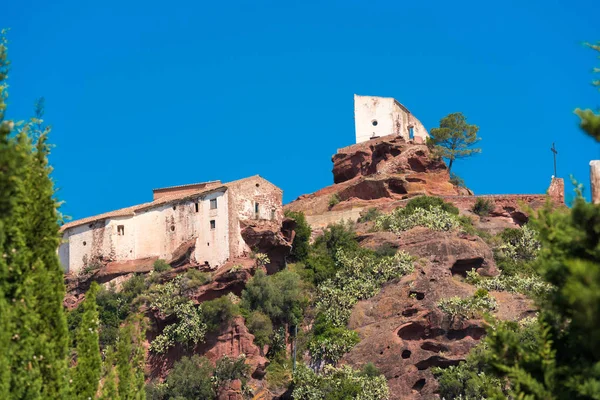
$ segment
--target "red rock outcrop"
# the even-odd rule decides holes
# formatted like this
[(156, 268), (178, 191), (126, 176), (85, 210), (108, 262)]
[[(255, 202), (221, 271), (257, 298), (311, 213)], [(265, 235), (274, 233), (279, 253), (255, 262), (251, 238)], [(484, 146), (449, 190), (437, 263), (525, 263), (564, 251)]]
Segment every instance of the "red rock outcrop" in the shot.
[[(484, 320), (451, 319), (437, 308), (437, 301), (454, 296), (465, 297), (473, 295), (477, 288), (462, 281), (465, 271), (474, 268), (486, 274), (496, 274), (491, 250), (481, 239), (447, 232), (433, 232), (423, 228), (415, 228), (399, 236), (389, 233), (361, 235), (362, 245), (370, 247), (386, 242), (391, 243), (419, 258), (413, 273), (397, 281), (390, 282), (373, 298), (359, 302), (354, 308), (349, 321), (349, 328), (357, 331), (361, 338), (361, 342), (343, 358), (342, 362), (358, 367), (372, 361), (387, 378), (392, 399), (408, 399), (435, 398), (437, 384), (430, 370), (435, 366), (445, 367), (458, 364), (478, 342), (485, 333)], [(501, 292), (490, 292), (499, 305), (494, 315), (502, 319), (519, 319), (532, 314), (534, 310), (532, 302), (520, 294)]]
[[(407, 142), (401, 137), (390, 135), (340, 149), (332, 158), (334, 164), (333, 173), (335, 184), (308, 195), (302, 196), (284, 207), (293, 211), (302, 211), (307, 215), (318, 215), (330, 211), (343, 210), (357, 203), (377, 201), (381, 202), (399, 200), (422, 194), (439, 196), (469, 194), (468, 190), (457, 187), (451, 183), (447, 167), (442, 160), (432, 155), (427, 145)], [(332, 195), (336, 195), (341, 202), (331, 208), (329, 203)]]

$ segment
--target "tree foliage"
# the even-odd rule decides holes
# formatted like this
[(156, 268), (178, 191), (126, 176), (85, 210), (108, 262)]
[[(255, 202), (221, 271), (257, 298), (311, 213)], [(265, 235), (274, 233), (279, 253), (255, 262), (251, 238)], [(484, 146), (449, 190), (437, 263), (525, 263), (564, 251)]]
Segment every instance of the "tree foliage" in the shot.
[(448, 170), (451, 171), (453, 164), (456, 159), (464, 158), (481, 152), (481, 149), (473, 147), (480, 139), (477, 135), (479, 127), (475, 125), (468, 124), (465, 116), (461, 112), (450, 114), (440, 120), (440, 127), (431, 129), (431, 142), (435, 147), (440, 156), (449, 160)]
[(8, 75), (7, 43), (4, 30), (0, 36), (0, 172), (0, 270), (0, 323), (2, 327), (0, 335), (0, 398), (24, 399), (65, 398), (68, 386), (66, 379), (68, 335), (65, 315), (62, 306), (64, 295), (63, 271), (60, 266), (56, 250), (59, 244), (59, 221), (58, 204), (54, 198), (54, 190), (48, 158), (50, 147), (47, 141), (50, 128), (43, 124), (43, 101), (38, 102), (35, 109), (35, 116), (25, 123), (14, 123), (5, 119), (7, 91), (6, 79)]
[[(596, 113), (590, 109), (583, 110), (578, 108), (575, 112), (580, 118), (580, 126), (583, 131), (597, 140), (600, 141), (600, 113)], [(600, 41), (596, 44), (586, 44), (587, 46), (600, 53)], [(591, 83), (600, 89), (600, 80), (596, 80)], [(594, 72), (600, 72), (600, 68), (594, 68)]]
[(99, 289), (99, 285), (94, 281), (87, 293), (84, 301), (82, 305), (84, 311), (82, 317), (81, 322), (78, 328), (76, 337), (77, 341), (77, 363), (73, 371), (73, 397), (80, 399), (84, 399), (93, 398), (97, 391), (101, 373), (102, 360), (100, 354), (98, 327), (99, 327), (99, 320), (98, 307), (96, 303), (96, 295)]
[(312, 231), (310, 225), (309, 225), (303, 212), (286, 211), (285, 216), (293, 219), (296, 223), (295, 232), (295, 236), (292, 244), (291, 257), (293, 261), (303, 261), (308, 257), (309, 251), (309, 242)]

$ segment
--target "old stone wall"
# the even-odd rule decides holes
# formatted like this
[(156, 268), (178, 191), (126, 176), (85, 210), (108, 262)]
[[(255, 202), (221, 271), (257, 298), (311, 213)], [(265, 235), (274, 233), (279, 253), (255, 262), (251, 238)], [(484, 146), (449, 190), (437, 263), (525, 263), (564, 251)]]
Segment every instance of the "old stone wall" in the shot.
[[(109, 218), (69, 228), (63, 234), (64, 242), (59, 249), (61, 262), (66, 271), (76, 273), (86, 266), (84, 262), (99, 258), (104, 263), (112, 261), (127, 261), (154, 257), (169, 259), (180, 245), (195, 238), (196, 244), (191, 262), (200, 264), (209, 263), (213, 268), (223, 263), (229, 258), (229, 239), (228, 230), (229, 224), (228, 199), (224, 188), (220, 191), (216, 191), (183, 200), (173, 201), (160, 205), (137, 210), (134, 215)], [(211, 200), (217, 200), (217, 209), (210, 209)]]
[(260, 176), (254, 176), (246, 179), (233, 182), (227, 184), (228, 190), (228, 199), (230, 204), (229, 213), (229, 234), (230, 252), (234, 258), (250, 251), (241, 234), (240, 222), (251, 220), (270, 220), (275, 221), (279, 227), (283, 219), (282, 196), (283, 191)]

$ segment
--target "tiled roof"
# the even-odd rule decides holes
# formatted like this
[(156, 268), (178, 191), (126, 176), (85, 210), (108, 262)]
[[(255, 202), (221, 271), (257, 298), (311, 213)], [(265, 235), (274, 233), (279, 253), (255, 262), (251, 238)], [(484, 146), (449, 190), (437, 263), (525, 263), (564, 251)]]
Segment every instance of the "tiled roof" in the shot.
[(221, 184), (220, 180), (215, 180), (211, 181), (201, 182), (190, 184), (178, 185), (166, 187), (152, 189), (153, 192), (158, 191), (166, 190), (179, 189), (201, 185), (217, 184)]
[(63, 225), (60, 229), (61, 233), (67, 229), (86, 224), (105, 219), (128, 216), (133, 216), (136, 212), (162, 205), (175, 201), (180, 201), (188, 198), (192, 198), (201, 194), (205, 194), (212, 192), (223, 191), (228, 188), (224, 185), (216, 187), (212, 187), (205, 189), (201, 189), (196, 192), (190, 193), (188, 192), (164, 196), (154, 201), (145, 203), (93, 216), (73, 221)]
[[(192, 193), (187, 192), (181, 193), (176, 193), (172, 195), (166, 195), (156, 200), (149, 202), (121, 209), (81, 219), (64, 224), (59, 231), (63, 232), (67, 229), (86, 224), (105, 219), (129, 216), (133, 216), (136, 212), (151, 208), (175, 201), (179, 201), (194, 197), (198, 195), (212, 192), (228, 190), (226, 189), (229, 187), (250, 179), (257, 178), (265, 179), (257, 175), (252, 176), (229, 182), (216, 187), (212, 187), (204, 188)], [(179, 188), (187, 186), (192, 186), (197, 184), (174, 186), (170, 188)], [(211, 181), (215, 183), (220, 181)], [(205, 183), (212, 183), (210, 182), (202, 182)], [(164, 189), (168, 188), (160, 188)]]

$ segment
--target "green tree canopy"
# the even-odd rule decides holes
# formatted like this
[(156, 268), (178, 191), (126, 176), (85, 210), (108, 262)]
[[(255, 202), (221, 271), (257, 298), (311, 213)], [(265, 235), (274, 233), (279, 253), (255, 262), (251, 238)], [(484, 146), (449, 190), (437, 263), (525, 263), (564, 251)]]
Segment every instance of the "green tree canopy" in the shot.
[(461, 112), (450, 114), (440, 120), (440, 127), (431, 129), (431, 143), (436, 146), (440, 156), (449, 160), (448, 168), (450, 173), (455, 159), (464, 158), (481, 152), (481, 149), (473, 147), (480, 139), (477, 135), (479, 130), (479, 126), (468, 124), (465, 116)]
[[(591, 109), (587, 109), (583, 110), (578, 108), (574, 111), (581, 118), (580, 126), (584, 132), (591, 136), (600, 141), (600, 113), (594, 113)], [(585, 44), (600, 53), (600, 41), (596, 44)], [(596, 80), (591, 83), (600, 89), (600, 80)], [(600, 68), (594, 68), (594, 72), (600, 72)]]
[(22, 399), (65, 398), (67, 390), (67, 349), (69, 338), (62, 303), (64, 296), (63, 272), (56, 253), (59, 243), (59, 221), (58, 204), (54, 198), (54, 186), (50, 177), (51, 169), (48, 164), (49, 147), (47, 140), (50, 129), (42, 124), (43, 101), (36, 103), (35, 117), (22, 124), (4, 120), (6, 107), (8, 64), (4, 31), (0, 35), (0, 256), (0, 349), (0, 398)]
[(83, 304), (83, 313), (80, 325), (77, 330), (76, 338), (77, 342), (77, 362), (76, 367), (72, 370), (73, 374), (73, 397), (79, 399), (83, 399), (94, 398), (97, 391), (101, 373), (101, 366), (102, 362), (100, 354), (98, 329), (99, 327), (99, 320), (98, 307), (96, 301), (96, 295), (99, 289), (99, 285), (94, 281), (86, 294)]

